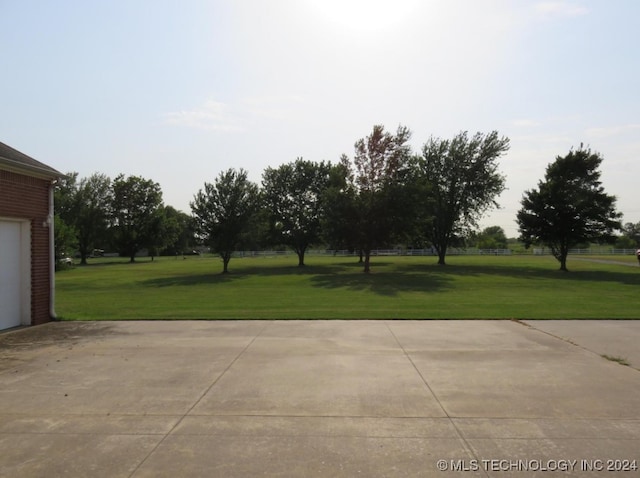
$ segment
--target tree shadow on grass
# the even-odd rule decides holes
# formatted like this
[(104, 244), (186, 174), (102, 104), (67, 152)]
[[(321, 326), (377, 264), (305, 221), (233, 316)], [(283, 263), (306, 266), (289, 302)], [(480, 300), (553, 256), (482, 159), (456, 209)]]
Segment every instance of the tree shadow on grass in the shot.
[[(462, 276), (475, 278), (479, 281), (486, 281), (493, 277), (504, 277), (524, 282), (529, 281), (534, 288), (538, 282), (556, 281), (563, 282), (616, 283), (622, 285), (640, 286), (640, 274), (602, 270), (577, 270), (566, 272), (557, 270), (507, 264), (503, 265), (475, 265), (471, 264), (442, 266), (435, 264), (426, 264), (422, 262), (398, 264), (390, 271), (385, 270), (364, 274), (359, 264), (344, 264), (342, 273), (330, 275), (318, 275), (312, 278), (312, 284), (316, 287), (357, 290), (369, 290), (379, 295), (394, 296), (401, 292), (415, 292), (434, 293), (455, 288), (455, 279)], [(375, 263), (378, 267), (389, 264)]]
[(316, 287), (331, 289), (345, 289), (355, 291), (369, 291), (379, 295), (393, 297), (402, 292), (423, 292), (428, 293), (446, 290), (453, 287), (453, 278), (449, 277), (437, 268), (430, 268), (422, 264), (398, 264), (391, 261), (377, 261), (371, 265), (371, 272), (366, 275), (363, 271), (363, 264), (354, 261), (335, 264), (341, 268), (333, 274), (318, 274), (311, 278), (311, 284)]
[(600, 270), (596, 269), (590, 270), (573, 270), (569, 267), (569, 272), (557, 271), (549, 271), (540, 275), (543, 277), (552, 278), (567, 281), (596, 282), (601, 282), (616, 283), (624, 285), (640, 286), (640, 274), (636, 273), (632, 270), (625, 272), (620, 272), (608, 270)]
[(333, 274), (338, 272), (343, 268), (339, 265), (333, 264), (327, 265), (299, 266), (274, 266), (268, 265), (245, 266), (241, 265), (236, 268), (229, 267), (229, 273), (213, 272), (179, 275), (150, 279), (143, 282), (146, 286), (157, 287), (184, 286), (208, 284), (224, 284), (241, 280), (254, 276), (266, 276), (270, 277), (283, 276), (310, 276), (326, 274)]
[(312, 286), (330, 289), (345, 289), (355, 291), (369, 291), (379, 295), (392, 297), (404, 292), (420, 292), (429, 293), (442, 291), (453, 287), (451, 279), (439, 274), (395, 272), (385, 272), (365, 274), (360, 271), (356, 272), (326, 275), (316, 275), (311, 280)]
[(370, 291), (376, 294), (386, 296), (395, 296), (402, 292), (416, 292), (433, 293), (455, 288), (456, 277), (476, 277), (478, 281), (486, 280), (486, 276), (505, 277), (523, 281), (530, 281), (533, 288), (539, 281), (596, 282), (606, 282), (640, 286), (640, 274), (596, 269), (563, 272), (556, 269), (514, 265), (510, 263), (491, 265), (483, 265), (469, 264), (440, 266), (434, 263), (427, 263), (420, 261), (413, 263), (397, 263), (393, 261), (374, 262), (371, 274), (363, 274), (363, 265), (355, 261), (343, 261), (336, 263), (305, 266), (301, 267), (263, 264), (246, 266), (239, 264), (227, 274), (212, 272), (161, 277), (147, 280), (144, 284), (151, 287), (165, 287), (209, 284), (214, 285), (240, 281), (255, 276), (262, 277), (297, 276), (308, 279), (312, 286), (328, 289), (344, 289), (358, 291)]
[(622, 285), (640, 286), (640, 273), (635, 273), (631, 270), (626, 270), (622, 272), (598, 269), (580, 270), (571, 269), (567, 272), (552, 268), (548, 268), (525, 266), (519, 266), (510, 264), (484, 265), (467, 264), (463, 265), (448, 265), (444, 266), (424, 264), (408, 264), (400, 267), (406, 271), (421, 271), (437, 269), (443, 274), (450, 276), (499, 276), (522, 280), (531, 280), (533, 285), (537, 281), (545, 281), (550, 280), (572, 282), (603, 282), (618, 283)]
[(239, 280), (244, 278), (250, 274), (242, 273), (229, 273), (225, 274), (219, 273), (213, 273), (207, 272), (207, 273), (179, 275), (149, 279), (141, 282), (146, 286), (157, 287), (190, 286), (196, 285), (209, 284), (213, 285), (223, 283), (227, 283)]

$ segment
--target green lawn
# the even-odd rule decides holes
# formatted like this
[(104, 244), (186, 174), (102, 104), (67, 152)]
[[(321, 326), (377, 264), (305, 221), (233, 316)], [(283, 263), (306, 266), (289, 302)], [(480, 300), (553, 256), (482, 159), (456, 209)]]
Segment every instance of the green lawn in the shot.
[[(221, 261), (215, 256), (180, 258), (139, 259), (134, 265), (119, 259), (100, 259), (91, 265), (58, 272), (56, 276), (56, 310), (59, 318), (68, 320), (166, 319), (189, 318), (217, 319), (360, 318), (404, 318), (408, 319), (479, 318), (521, 319), (534, 318), (640, 318), (640, 267), (633, 265), (635, 257), (569, 257), (569, 274), (558, 271), (558, 263), (550, 256), (528, 256), (451, 256), (446, 267), (436, 266), (434, 257), (372, 257), (372, 274), (365, 275), (355, 258), (308, 256), (306, 268), (298, 268), (295, 256), (272, 258), (234, 258), (230, 263), (230, 274), (221, 275)], [(626, 262), (628, 265), (589, 261), (584, 259)]]

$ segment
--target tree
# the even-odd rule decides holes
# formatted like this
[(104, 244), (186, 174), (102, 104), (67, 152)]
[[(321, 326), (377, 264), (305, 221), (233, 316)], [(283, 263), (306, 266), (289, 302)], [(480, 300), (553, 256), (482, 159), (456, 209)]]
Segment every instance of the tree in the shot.
[(220, 255), (223, 261), (223, 273), (228, 273), (228, 264), (234, 251), (241, 245), (243, 237), (251, 225), (253, 217), (258, 209), (259, 197), (258, 187), (247, 179), (247, 171), (230, 169), (218, 176), (213, 184), (205, 182), (204, 189), (197, 193), (191, 203), (191, 207), (197, 222), (198, 231), (213, 250)]
[(173, 256), (185, 253), (189, 250), (193, 250), (196, 244), (195, 235), (195, 224), (193, 219), (190, 215), (176, 209), (171, 206), (165, 206), (162, 211), (163, 220), (161, 224), (163, 238), (162, 244), (157, 245), (163, 255), (171, 255)]
[(54, 253), (56, 261), (65, 255), (70, 253), (77, 248), (77, 242), (76, 231), (73, 219), (75, 214), (75, 197), (77, 189), (78, 172), (71, 172), (62, 177), (56, 182), (54, 192), (54, 232), (55, 236), (54, 241), (55, 249)]
[(407, 199), (413, 183), (410, 178), (411, 168), (411, 151), (407, 143), (412, 133), (405, 127), (399, 126), (395, 135), (385, 131), (382, 125), (374, 125), (371, 135), (357, 141), (354, 146), (355, 152), (352, 167), (347, 157), (343, 156), (341, 161), (351, 184), (345, 190), (345, 194), (352, 194), (345, 210), (350, 220), (355, 222), (355, 240), (364, 257), (364, 273), (370, 273), (370, 256), (373, 249), (390, 245), (392, 241), (400, 236), (406, 229), (406, 219), (412, 216), (406, 207), (413, 202)]
[(358, 212), (356, 204), (357, 192), (353, 184), (348, 157), (343, 156), (341, 162), (331, 166), (327, 186), (323, 192), (321, 200), (322, 204), (322, 216), (321, 221), (322, 237), (329, 247), (334, 250), (345, 249), (352, 251), (359, 249)]
[(68, 256), (70, 252), (74, 250), (76, 243), (77, 245), (75, 230), (64, 221), (63, 221), (59, 215), (55, 214), (54, 217), (54, 254), (57, 268), (59, 259)]
[(104, 240), (109, 223), (109, 209), (111, 205), (112, 198), (109, 178), (103, 174), (95, 173), (89, 177), (78, 180), (78, 173), (73, 172), (61, 179), (56, 185), (54, 204), (56, 212), (56, 244), (63, 249), (77, 249), (81, 260), (81, 264), (86, 264), (87, 259), (99, 241)]
[(522, 207), (517, 214), (520, 236), (526, 247), (535, 244), (543, 244), (551, 248), (553, 255), (560, 263), (560, 270), (567, 271), (566, 263), (569, 249), (581, 243), (595, 242), (600, 243), (612, 242), (616, 239), (612, 232), (621, 228), (621, 214), (615, 211), (616, 198), (605, 193), (600, 181), (600, 173), (598, 169), (602, 161), (602, 157), (581, 145), (578, 150), (572, 150), (564, 157), (559, 156), (547, 167), (544, 181), (538, 182), (538, 189), (526, 190), (521, 202)]
[(146, 247), (150, 248), (157, 245), (156, 235), (158, 231), (158, 215), (163, 205), (161, 188), (158, 183), (136, 176), (130, 176), (126, 178), (121, 174), (114, 179), (112, 186), (113, 194), (111, 213), (113, 223), (112, 230), (115, 243), (122, 253), (129, 257), (131, 263), (135, 262), (135, 256), (137, 252)]
[(502, 227), (498, 226), (491, 226), (484, 229), (481, 233), (477, 235), (476, 242), (476, 247), (480, 249), (507, 249), (507, 237)]
[(240, 240), (240, 245), (244, 250), (249, 251), (263, 250), (273, 245), (273, 238), (271, 228), (271, 213), (265, 206), (261, 190), (258, 194), (259, 199), (254, 214), (252, 214), (246, 228), (242, 234)]
[(298, 266), (304, 266), (304, 258), (306, 250), (311, 245), (319, 241), (321, 228), (321, 199), (329, 179), (330, 164), (323, 162), (319, 163), (308, 161), (298, 158), (295, 162), (282, 165), (276, 169), (268, 168), (263, 172), (262, 189), (264, 205), (267, 211), (270, 211), (270, 224), (274, 239), (278, 243), (285, 244), (293, 249), (298, 257)]
[(621, 229), (622, 233), (617, 239), (614, 247), (622, 249), (630, 249), (637, 248), (640, 244), (640, 222), (635, 224), (627, 221)]
[(637, 242), (628, 236), (624, 235), (619, 235), (616, 239), (614, 246), (617, 249), (637, 249)]
[(99, 241), (104, 237), (108, 227), (109, 219), (109, 207), (112, 201), (111, 179), (103, 174), (95, 173), (88, 178), (84, 178), (79, 182), (75, 196), (74, 205), (74, 214), (73, 223), (76, 229), (78, 249), (82, 264), (86, 264), (87, 258), (93, 251)]
[(154, 220), (151, 226), (151, 232), (149, 246), (149, 251), (153, 261), (155, 255), (160, 255), (165, 248), (170, 249), (172, 254), (175, 254), (175, 250), (179, 248), (181, 253), (185, 250), (179, 245), (185, 233), (185, 228), (188, 228), (188, 224), (189, 216), (177, 210), (171, 206), (167, 206), (161, 205), (154, 215)]
[(432, 244), (438, 254), (438, 265), (445, 265), (445, 259), (448, 247), (456, 236), (464, 235), (472, 228), (477, 227), (478, 221), (489, 208), (498, 206), (495, 198), (504, 190), (505, 178), (498, 171), (497, 159), (509, 150), (509, 139), (505, 137), (499, 138), (497, 131), (484, 135), (479, 132), (469, 139), (468, 132), (461, 132), (451, 140), (434, 139), (433, 137), (423, 146), (422, 155), (419, 159), (421, 173), (431, 187), (430, 196), (432, 203), (432, 218), (425, 228), (424, 234)]

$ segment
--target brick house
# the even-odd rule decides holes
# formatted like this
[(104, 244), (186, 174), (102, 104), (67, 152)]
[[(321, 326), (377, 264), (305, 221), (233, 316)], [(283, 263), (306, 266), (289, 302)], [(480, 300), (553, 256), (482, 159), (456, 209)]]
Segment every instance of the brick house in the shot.
[(16, 326), (41, 324), (50, 321), (54, 315), (53, 198), (53, 188), (56, 180), (63, 175), (54, 169), (0, 142), (0, 330)]

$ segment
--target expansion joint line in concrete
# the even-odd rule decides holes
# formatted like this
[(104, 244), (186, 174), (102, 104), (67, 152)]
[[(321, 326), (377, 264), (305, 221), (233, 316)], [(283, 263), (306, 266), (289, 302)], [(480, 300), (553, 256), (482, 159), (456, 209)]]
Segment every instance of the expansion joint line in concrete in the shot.
[(225, 368), (200, 395), (189, 408), (176, 422), (172, 428), (168, 431), (137, 465), (134, 470), (130, 473), (129, 478), (132, 478), (140, 468), (159, 447), (165, 441), (190, 413), (237, 361), (251, 346), (259, 336), (261, 336), (265, 329), (269, 326), (270, 322), (266, 321), (264, 326), (260, 330), (247, 344), (229, 363)]
[[(387, 328), (406, 358), (412, 366), (426, 387), (432, 395), (447, 418), (456, 432), (457, 435), (466, 450), (474, 459), (479, 460), (479, 457), (474, 453), (473, 449), (466, 439), (461, 431), (458, 427), (453, 419), (449, 414), (436, 394), (429, 384), (425, 377), (418, 368), (413, 360), (387, 322), (384, 322)], [(483, 470), (485, 476), (489, 476), (486, 470)]]

